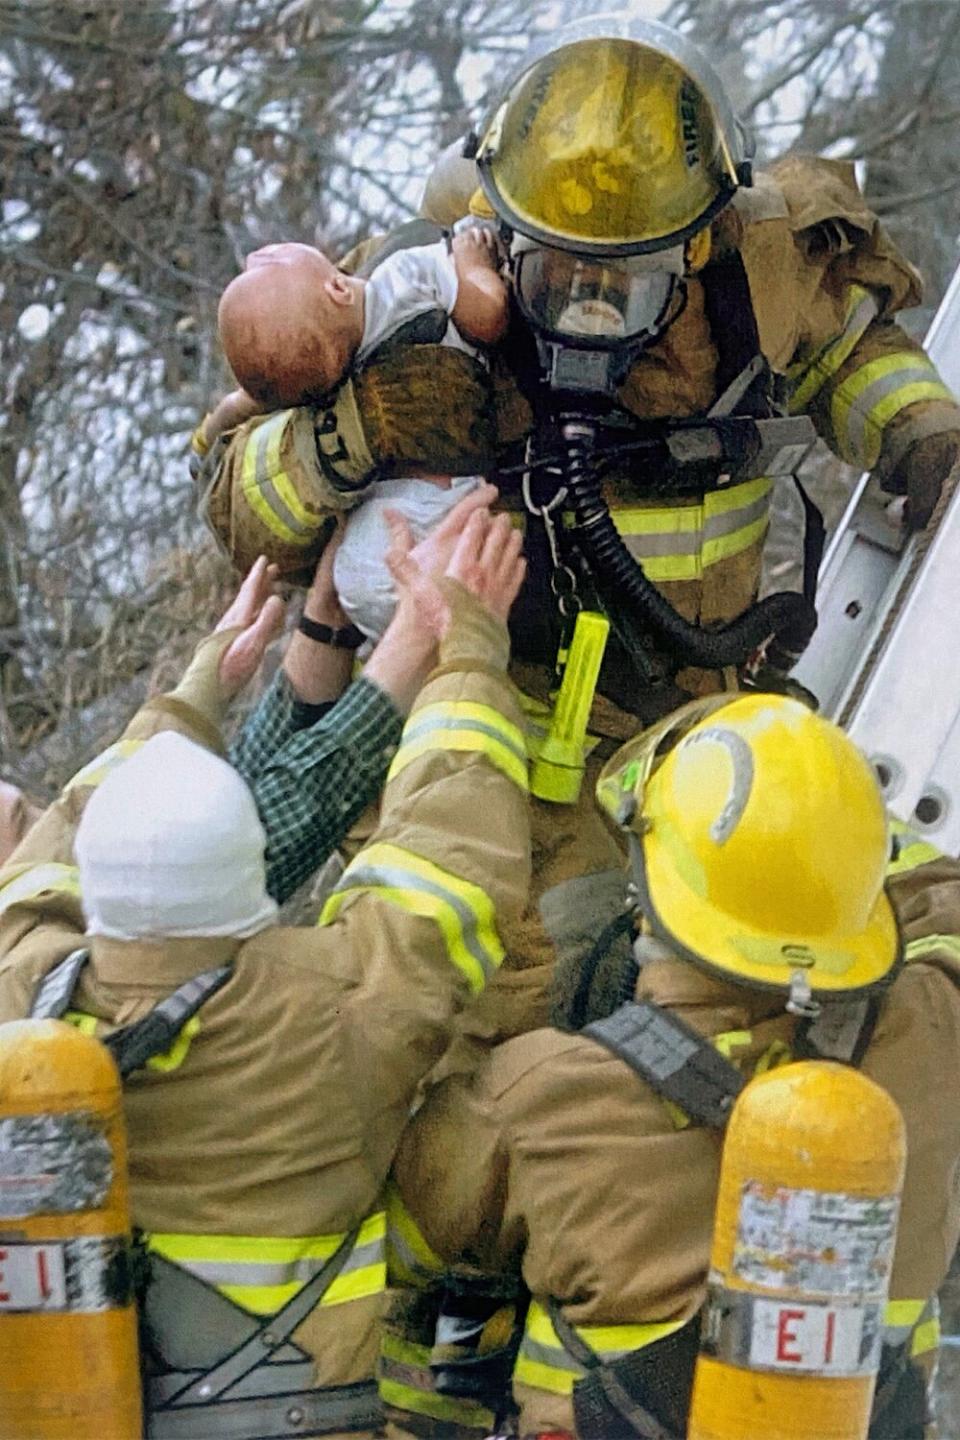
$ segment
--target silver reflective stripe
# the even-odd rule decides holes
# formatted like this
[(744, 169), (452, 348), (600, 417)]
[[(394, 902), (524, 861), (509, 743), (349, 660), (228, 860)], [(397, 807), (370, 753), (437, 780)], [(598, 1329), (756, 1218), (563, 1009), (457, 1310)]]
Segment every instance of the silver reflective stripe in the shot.
[(791, 415), (801, 411), (815, 398), (827, 380), (833, 377), (845, 362), (880, 310), (873, 293), (862, 291), (862, 287), (854, 286), (853, 296), (860, 295), (847, 319), (840, 335), (827, 342), (813, 358), (803, 366), (791, 367), (789, 374), (794, 382), (788, 408)]
[(418, 724), (415, 719), (404, 727), (402, 742), (404, 746), (428, 734), (443, 730), (468, 730), (485, 734), (499, 741), (526, 764), (527, 758), (526, 748), (516, 744), (512, 737), (502, 729), (490, 724), (468, 716), (461, 717), (453, 716), (444, 718), (429, 718)]
[(761, 519), (768, 513), (770, 502), (770, 491), (766, 490), (760, 497), (745, 506), (713, 515), (707, 518), (703, 530), (704, 541), (731, 534)]
[(910, 384), (921, 382), (936, 382), (939, 378), (932, 364), (921, 362), (908, 368), (898, 369), (879, 377), (865, 388), (851, 403), (845, 422), (847, 452), (859, 462), (866, 463), (873, 449), (868, 446), (867, 431), (871, 424), (878, 429), (871, 416), (875, 406), (888, 396)]
[(423, 1278), (431, 1281), (436, 1279), (437, 1271), (427, 1266), (420, 1260), (407, 1240), (397, 1228), (388, 1224), (387, 1244), (392, 1257), (410, 1276)]
[[(562, 1348), (550, 1346), (532, 1339), (527, 1333), (521, 1344), (521, 1353), (528, 1359), (580, 1377), (585, 1374), (585, 1369)], [(628, 1348), (608, 1349), (600, 1349), (593, 1345), (594, 1352), (605, 1362), (612, 1362), (633, 1352)]]
[(313, 537), (316, 532), (312, 527), (306, 525), (293, 514), (278, 492), (270, 476), (268, 449), (273, 431), (271, 425), (268, 423), (258, 428), (254, 434), (255, 450), (255, 484), (270, 508), (281, 522), (296, 534), (308, 539)]
[[(635, 558), (696, 554), (707, 541), (735, 533), (767, 515), (770, 502), (769, 491), (746, 505), (707, 517), (702, 524), (693, 529), (651, 533), (621, 532), (627, 548)], [(612, 514), (616, 524), (617, 512), (613, 510)], [(697, 513), (696, 507), (689, 507), (690, 511)]]
[[(213, 1262), (181, 1259), (177, 1262), (198, 1278), (218, 1286), (254, 1286), (269, 1287), (308, 1281), (327, 1264), (330, 1258), (330, 1254), (322, 1257), (304, 1257), (288, 1262)], [(355, 1247), (341, 1268), (338, 1278), (371, 1265), (383, 1263), (384, 1239), (380, 1237)]]
[(479, 942), (476, 934), (477, 917), (474, 911), (451, 890), (429, 880), (410, 870), (384, 865), (354, 865), (349, 868), (336, 890), (347, 894), (352, 889), (366, 886), (373, 888), (391, 888), (429, 894), (449, 905), (456, 913), (460, 921), (464, 947), (480, 967), (486, 981), (497, 971), (497, 964)]

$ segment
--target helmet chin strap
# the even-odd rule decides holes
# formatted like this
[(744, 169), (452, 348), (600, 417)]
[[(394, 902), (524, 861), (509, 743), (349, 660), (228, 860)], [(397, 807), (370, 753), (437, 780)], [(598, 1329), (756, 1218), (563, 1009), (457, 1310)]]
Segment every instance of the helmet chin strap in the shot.
[(806, 1018), (815, 1019), (821, 1014), (822, 1005), (814, 998), (806, 972), (801, 969), (796, 969), (791, 973), (789, 993), (785, 1008), (789, 1013)]

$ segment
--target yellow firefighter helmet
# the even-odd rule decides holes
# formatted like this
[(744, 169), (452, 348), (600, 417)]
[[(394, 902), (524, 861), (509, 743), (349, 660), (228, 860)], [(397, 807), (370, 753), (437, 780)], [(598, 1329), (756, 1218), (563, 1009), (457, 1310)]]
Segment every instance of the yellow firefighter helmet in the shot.
[(622, 748), (603, 770), (597, 787), (598, 801), (630, 831), (639, 904), (652, 930), (679, 954), (751, 986), (807, 990), (814, 999), (868, 990), (888, 981), (900, 954), (899, 928), (883, 886), (890, 849), (887, 817), (879, 786), (866, 759), (838, 727), (784, 696), (754, 694), (696, 700)]
[(629, 255), (668, 249), (703, 228), (730, 199), (745, 173), (742, 135), (718, 77), (700, 52), (684, 37), (656, 22), (602, 15), (568, 25), (533, 46), (486, 121), (476, 157), (488, 201), (501, 219), (525, 236), (582, 254)]

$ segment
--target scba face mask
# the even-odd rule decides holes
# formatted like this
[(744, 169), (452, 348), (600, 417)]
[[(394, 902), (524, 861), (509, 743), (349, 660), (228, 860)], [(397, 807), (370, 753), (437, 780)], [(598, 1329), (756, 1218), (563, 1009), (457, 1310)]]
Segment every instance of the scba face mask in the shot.
[(560, 250), (517, 235), (510, 250), (517, 300), (525, 317), (538, 333), (558, 343), (592, 349), (615, 349), (628, 345), (634, 350), (654, 342), (680, 313), (684, 298), (684, 246), (679, 245), (655, 255), (618, 258), (594, 258)]

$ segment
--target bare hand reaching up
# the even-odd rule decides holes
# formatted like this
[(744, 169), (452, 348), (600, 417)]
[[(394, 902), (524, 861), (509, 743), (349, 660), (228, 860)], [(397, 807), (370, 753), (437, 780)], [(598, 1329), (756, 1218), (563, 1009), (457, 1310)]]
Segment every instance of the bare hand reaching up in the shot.
[(278, 568), (268, 564), (266, 558), (261, 555), (247, 574), (234, 600), (217, 625), (216, 631), (237, 627), (242, 630), (220, 659), (219, 674), (224, 693), (230, 696), (238, 694), (258, 670), (268, 645), (281, 629), (285, 607), (282, 600), (272, 592)]
[[(409, 528), (403, 516), (395, 512), (387, 512), (392, 536), (387, 562), (397, 584), (400, 604), (412, 604), (417, 608), (422, 624), (439, 640), (446, 634), (450, 621), (450, 610), (436, 582), (443, 576), (459, 581), (497, 620), (505, 623), (525, 575), (526, 563), (521, 555), (522, 534), (511, 525), (508, 515), (492, 516), (485, 506), (467, 511), (465, 521), (461, 519), (458, 537), (443, 568), (425, 563), (423, 546), (412, 546)], [(450, 515), (461, 509), (463, 502)]]
[(398, 603), (394, 618), (366, 666), (366, 675), (390, 694), (402, 712), (408, 709), (435, 661), (438, 642), (445, 637), (451, 623), (451, 608), (438, 582), (445, 577), (456, 581), (474, 596), (495, 619), (504, 622), (522, 582), (526, 563), (521, 556), (522, 537), (505, 516), (493, 518), (488, 507), (498, 494), (493, 486), (484, 486), (464, 498), (423, 542), (414, 547), (407, 520), (395, 512), (387, 513), (392, 535), (387, 561), (398, 587)]

